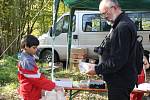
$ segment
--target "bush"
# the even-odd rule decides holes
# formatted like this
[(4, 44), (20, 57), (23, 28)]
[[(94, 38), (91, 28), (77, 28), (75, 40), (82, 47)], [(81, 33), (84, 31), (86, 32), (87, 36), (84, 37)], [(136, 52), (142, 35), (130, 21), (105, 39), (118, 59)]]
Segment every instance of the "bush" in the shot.
[(17, 69), (16, 65), (17, 59), (16, 59), (13, 57), (12, 57), (6, 56), (8, 57), (4, 57), (4, 58), (0, 60), (0, 86), (4, 86), (9, 83), (17, 83)]

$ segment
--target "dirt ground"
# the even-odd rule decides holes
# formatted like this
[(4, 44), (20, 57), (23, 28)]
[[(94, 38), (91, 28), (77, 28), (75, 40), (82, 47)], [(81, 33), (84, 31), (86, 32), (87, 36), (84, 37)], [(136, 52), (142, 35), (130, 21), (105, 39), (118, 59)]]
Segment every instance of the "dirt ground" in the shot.
[(5, 100), (5, 97), (1, 95), (0, 96), (0, 100)]

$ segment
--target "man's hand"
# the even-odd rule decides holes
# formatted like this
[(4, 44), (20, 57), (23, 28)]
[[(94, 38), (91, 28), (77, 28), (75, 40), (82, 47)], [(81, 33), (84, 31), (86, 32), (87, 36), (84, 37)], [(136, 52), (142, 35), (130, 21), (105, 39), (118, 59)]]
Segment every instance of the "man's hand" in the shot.
[(95, 68), (95, 64), (88, 64), (89, 67), (88, 68), (86, 72), (86, 74), (91, 75), (96, 75)]

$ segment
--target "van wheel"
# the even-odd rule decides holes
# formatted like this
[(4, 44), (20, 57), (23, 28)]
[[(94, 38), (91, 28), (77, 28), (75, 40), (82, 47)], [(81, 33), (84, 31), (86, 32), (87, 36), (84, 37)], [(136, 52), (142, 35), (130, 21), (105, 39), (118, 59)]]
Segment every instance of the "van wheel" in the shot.
[[(48, 49), (47, 49), (43, 51), (42, 51), (40, 55), (40, 60), (44, 62), (51, 62), (52, 60), (52, 50)], [(55, 50), (54, 52), (54, 62), (59, 62), (59, 57), (57, 52)]]

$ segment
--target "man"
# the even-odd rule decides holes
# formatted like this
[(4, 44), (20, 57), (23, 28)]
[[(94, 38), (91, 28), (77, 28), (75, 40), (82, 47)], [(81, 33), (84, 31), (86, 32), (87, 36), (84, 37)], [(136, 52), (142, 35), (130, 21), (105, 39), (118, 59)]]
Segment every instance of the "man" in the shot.
[(134, 87), (137, 80), (137, 74), (135, 62), (135, 55), (131, 53), (133, 49), (132, 49), (135, 43), (137, 34), (136, 27), (134, 23), (128, 18), (124, 12), (122, 12), (117, 0), (102, 0), (99, 6), (100, 14), (101, 12), (101, 17), (107, 20), (107, 22), (111, 25), (113, 30), (110, 35), (110, 41), (109, 46), (105, 46), (107, 47), (107, 50), (103, 49), (103, 54), (101, 54), (102, 60), (98, 65), (88, 64), (89, 68), (87, 72), (87, 74), (92, 75), (96, 74), (98, 75), (102, 74), (107, 84), (108, 92), (108, 96), (109, 100), (130, 100), (130, 94), (132, 91)]

